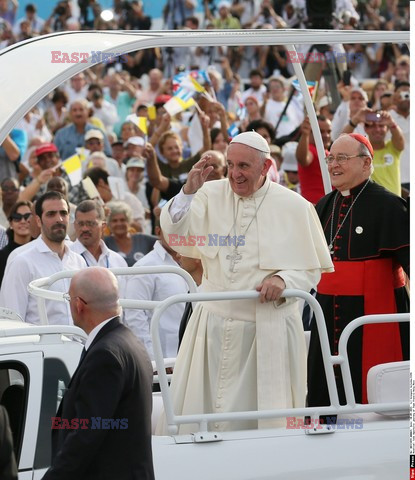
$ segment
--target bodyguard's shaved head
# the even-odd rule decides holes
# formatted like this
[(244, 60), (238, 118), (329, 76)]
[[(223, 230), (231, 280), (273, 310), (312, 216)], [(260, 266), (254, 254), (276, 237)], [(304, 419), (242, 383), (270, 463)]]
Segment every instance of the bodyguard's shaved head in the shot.
[(75, 325), (80, 327), (88, 334), (96, 326), (104, 321), (120, 314), (121, 310), (119, 303), (118, 283), (114, 274), (107, 269), (102, 267), (88, 267), (76, 273), (72, 279), (69, 291), (71, 311)]
[(118, 283), (114, 274), (105, 268), (101, 267), (90, 267), (81, 271), (74, 276), (72, 280), (74, 284), (74, 291), (83, 298), (88, 301), (88, 304), (94, 305), (94, 309), (101, 310), (116, 309), (119, 307), (118, 298)]

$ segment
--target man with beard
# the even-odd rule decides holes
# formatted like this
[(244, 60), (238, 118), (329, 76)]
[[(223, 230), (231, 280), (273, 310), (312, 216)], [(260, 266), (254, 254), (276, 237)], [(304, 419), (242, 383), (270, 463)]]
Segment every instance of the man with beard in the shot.
[[(86, 267), (86, 263), (82, 257), (69, 249), (65, 242), (69, 219), (69, 204), (60, 192), (50, 191), (41, 196), (37, 202), (35, 209), (37, 222), (41, 230), (40, 236), (32, 242), (30, 247), (12, 259), (6, 270), (0, 294), (0, 305), (11, 309), (17, 313), (28, 323), (40, 324), (36, 298), (28, 294), (27, 286), (30, 282), (36, 279), (49, 276), (55, 273), (65, 270), (76, 270)], [(49, 324), (73, 324), (68, 304), (62, 302), (52, 302), (46, 301), (46, 308)], [(49, 289), (64, 293), (68, 291), (71, 279), (67, 278), (54, 283)]]

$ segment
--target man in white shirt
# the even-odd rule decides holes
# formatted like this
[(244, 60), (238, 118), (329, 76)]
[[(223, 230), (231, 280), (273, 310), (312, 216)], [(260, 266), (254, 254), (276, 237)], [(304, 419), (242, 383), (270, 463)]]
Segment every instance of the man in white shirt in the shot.
[[(189, 288), (185, 280), (176, 274), (144, 274), (129, 277), (127, 283), (126, 298), (138, 300), (147, 300), (162, 301), (170, 296), (188, 292)], [(164, 358), (176, 357), (178, 348), (178, 333), (181, 320), (184, 310), (184, 303), (173, 305), (163, 313), (160, 323), (160, 337)], [(151, 358), (154, 359), (153, 346), (150, 331), (150, 326), (153, 310), (125, 309), (125, 322), (136, 335), (145, 345)], [(159, 227), (156, 227), (160, 240), (155, 243), (153, 250), (138, 261), (134, 266), (178, 266), (176, 253), (170, 248), (163, 238)]]
[[(106, 203), (116, 199), (111, 190), (108, 180), (109, 175), (107, 171), (99, 167), (92, 167), (84, 174), (92, 180), (98, 191), (102, 200)], [(143, 231), (145, 227), (145, 211), (143, 206), (139, 199), (131, 193), (124, 191), (122, 198), (118, 199), (129, 205), (133, 212), (133, 221), (131, 225), (139, 232)]]
[(268, 83), (269, 94), (269, 98), (264, 100), (264, 119), (275, 127), (278, 123), (278, 130), (276, 131), (275, 138), (282, 137), (288, 135), (300, 125), (304, 118), (303, 107), (302, 103), (293, 97), (285, 112), (283, 117), (280, 122), (280, 117), (287, 103), (285, 87), (283, 80), (275, 77), (270, 79)]
[(163, 85), (163, 73), (159, 68), (154, 68), (149, 71), (148, 76), (149, 83), (148, 88), (144, 89), (139, 93), (137, 95), (137, 100), (133, 108), (134, 113), (140, 104), (154, 104), (156, 98), (160, 93), (162, 89)]
[(27, 4), (25, 8), (25, 17), (20, 18), (16, 23), (13, 28), (13, 33), (18, 36), (21, 32), (21, 24), (24, 22), (29, 22), (31, 31), (34, 35), (38, 35), (42, 30), (44, 26), (45, 21), (37, 15), (37, 9), (35, 4)]
[[(91, 156), (95, 153), (101, 153), (103, 162), (102, 168), (103, 168), (112, 176), (123, 178), (122, 173), (120, 169), (117, 161), (110, 157), (107, 157), (104, 152), (104, 135), (100, 130), (92, 129), (87, 131), (84, 138), (85, 140), (85, 148), (89, 151)], [(92, 166), (101, 166), (93, 162), (91, 158), (87, 159), (92, 161)], [(90, 162), (88, 161), (84, 163), (88, 166), (90, 166)]]
[[(0, 293), (0, 305), (11, 309), (17, 313), (28, 323), (40, 324), (40, 320), (37, 305), (37, 299), (29, 294), (27, 288), (30, 282), (36, 279), (49, 276), (55, 273), (65, 270), (77, 270), (86, 267), (84, 259), (74, 252), (70, 250), (65, 241), (69, 220), (69, 205), (61, 193), (53, 191), (49, 191), (40, 197), (35, 208), (38, 223), (41, 229), (41, 235), (31, 242), (31, 247), (13, 258), (6, 270)], [(73, 324), (69, 307), (66, 302), (46, 301), (45, 302), (49, 324), (58, 324), (69, 325)], [(64, 293), (68, 291), (71, 279), (67, 278), (55, 282), (49, 289)]]
[(266, 87), (263, 83), (263, 75), (261, 71), (256, 69), (252, 69), (249, 76), (251, 86), (242, 93), (241, 100), (244, 103), (246, 99), (250, 96), (255, 97), (258, 101), (259, 105), (262, 106), (264, 100), (264, 96), (266, 92)]
[[(116, 252), (108, 248), (102, 239), (103, 231), (105, 227), (105, 212), (101, 205), (92, 200), (85, 200), (78, 205), (75, 212), (75, 223), (76, 241), (70, 246), (71, 250), (77, 253), (83, 257), (88, 267), (97, 266), (108, 268), (127, 267), (126, 261)], [(125, 276), (118, 279), (120, 293), (123, 294), (125, 290)]]
[(91, 101), (92, 105), (93, 116), (101, 120), (105, 127), (107, 134), (113, 131), (114, 126), (119, 120), (118, 114), (115, 105), (104, 99), (103, 95), (103, 91), (99, 84), (93, 83), (88, 88), (88, 100)]
[(78, 100), (84, 100), (87, 98), (88, 90), (88, 85), (86, 79), (85, 74), (81, 72), (70, 79), (70, 85), (64, 87), (65, 90), (68, 96), (68, 103), (71, 104)]
[(337, 108), (332, 121), (332, 130), (331, 137), (333, 141), (336, 140), (341, 133), (356, 133), (365, 135), (363, 123), (360, 119), (360, 113), (365, 114), (367, 110), (368, 95), (362, 88), (346, 86), (339, 90), (343, 96), (343, 100)]

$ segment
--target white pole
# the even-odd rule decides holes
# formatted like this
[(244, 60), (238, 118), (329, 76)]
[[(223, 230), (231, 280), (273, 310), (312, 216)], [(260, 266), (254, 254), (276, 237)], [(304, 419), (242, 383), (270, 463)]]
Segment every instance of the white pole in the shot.
[[(293, 62), (292, 64), (302, 92), (306, 109), (310, 122), (318, 155), (325, 193), (326, 194), (330, 193), (332, 189), (331, 183), (327, 167), (324, 159), (325, 157), (325, 151), (320, 132), (316, 114), (312, 100), (308, 90), (307, 82), (301, 65), (300, 63)], [(294, 58), (297, 58), (297, 53), (294, 45), (287, 45), (286, 47), (287, 51), (295, 52)]]

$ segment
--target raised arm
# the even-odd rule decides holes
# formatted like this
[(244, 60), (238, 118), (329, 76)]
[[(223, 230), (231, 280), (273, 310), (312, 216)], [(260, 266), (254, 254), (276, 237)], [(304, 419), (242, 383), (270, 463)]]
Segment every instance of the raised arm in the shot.
[(369, 113), (373, 113), (373, 110), (372, 110), (368, 108), (364, 108), (359, 110), (358, 111), (355, 115), (351, 116), (348, 123), (344, 128), (341, 133), (353, 133), (356, 127), (361, 123), (365, 123), (366, 119), (366, 115)]
[(380, 113), (381, 117), (380, 121), (388, 127), (391, 133), (391, 140), (394, 148), (400, 151), (404, 150), (405, 142), (403, 134), (401, 129), (394, 121), (392, 117), (389, 112), (383, 111)]
[(211, 149), (211, 143), (210, 130), (209, 126), (210, 120), (208, 116), (204, 112), (200, 112), (199, 115), (203, 136), (203, 146), (201, 152), (202, 153), (206, 151)]
[(145, 147), (143, 152), (143, 156), (146, 160), (146, 165), (149, 182), (152, 187), (157, 189), (163, 192), (167, 191), (169, 184), (169, 179), (162, 174), (159, 167), (157, 159), (156, 153), (151, 143), (147, 143)]
[(309, 166), (312, 162), (313, 158), (311, 153), (309, 149), (310, 138), (311, 132), (311, 126), (308, 117), (306, 117), (301, 126), (301, 135), (297, 146), (296, 153), (296, 158), (299, 164), (305, 167)]
[(34, 177), (32, 181), (19, 193), (18, 201), (32, 201), (35, 196), (39, 191), (42, 185), (47, 183), (52, 177), (54, 173), (55, 169), (47, 169), (41, 171), (38, 176)]
[(11, 162), (14, 162), (18, 160), (20, 156), (20, 151), (17, 145), (10, 136), (9, 134), (5, 139), (2, 145), (3, 149), (4, 149), (8, 158)]
[(171, 119), (170, 114), (167, 113), (163, 114), (162, 119), (160, 124), (155, 130), (149, 141), (153, 147), (155, 147), (163, 133), (169, 130), (170, 128), (171, 123)]

